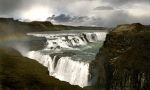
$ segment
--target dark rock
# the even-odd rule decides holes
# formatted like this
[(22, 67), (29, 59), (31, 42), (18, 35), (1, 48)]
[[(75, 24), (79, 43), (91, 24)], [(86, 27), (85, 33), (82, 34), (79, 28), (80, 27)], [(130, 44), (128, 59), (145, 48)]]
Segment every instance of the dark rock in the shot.
[[(92, 62), (91, 67), (93, 66), (93, 68), (92, 69), (100, 71), (99, 72), (99, 78), (97, 87), (98, 86), (105, 86), (105, 89), (108, 90), (150, 90), (150, 46), (150, 28), (145, 27), (145, 26), (138, 23), (134, 23), (136, 24), (132, 24), (120, 25), (113, 29), (107, 36), (103, 46), (100, 50), (100, 51), (97, 55), (96, 60)], [(101, 85), (101, 82), (105, 83)]]

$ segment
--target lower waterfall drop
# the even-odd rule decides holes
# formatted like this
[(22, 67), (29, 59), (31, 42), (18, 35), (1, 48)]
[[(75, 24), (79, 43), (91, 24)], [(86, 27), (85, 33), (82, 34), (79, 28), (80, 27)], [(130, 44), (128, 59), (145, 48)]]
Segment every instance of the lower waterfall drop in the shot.
[(87, 76), (88, 76), (89, 73), (88, 72), (89, 64), (87, 63), (76, 61), (71, 60), (71, 58), (69, 57), (63, 57), (61, 58), (60, 58), (55, 69), (54, 73), (51, 74), (50, 72), (50, 76), (51, 75), (57, 78), (58, 78), (63, 81), (67, 81), (71, 84), (75, 85), (79, 85), (83, 87), (83, 86), (87, 86), (88, 84), (88, 77), (84, 77)]

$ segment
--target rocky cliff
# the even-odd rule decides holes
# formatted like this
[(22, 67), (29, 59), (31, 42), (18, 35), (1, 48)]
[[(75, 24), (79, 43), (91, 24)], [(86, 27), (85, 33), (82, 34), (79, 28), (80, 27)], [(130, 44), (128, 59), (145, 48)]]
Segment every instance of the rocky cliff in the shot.
[(98, 84), (97, 86), (101, 87), (105, 87), (106, 90), (150, 90), (150, 43), (150, 28), (145, 26), (138, 23), (134, 23), (136, 24), (132, 24), (120, 25), (113, 29), (107, 36), (103, 46), (98, 53), (95, 61), (93, 61), (91, 69), (92, 69), (99, 72), (99, 79)]

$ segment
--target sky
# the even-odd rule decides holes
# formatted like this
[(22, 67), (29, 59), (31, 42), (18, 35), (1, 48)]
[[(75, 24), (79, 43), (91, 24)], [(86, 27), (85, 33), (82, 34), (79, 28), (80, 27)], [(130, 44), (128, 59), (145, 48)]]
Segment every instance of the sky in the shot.
[(134, 23), (141, 23), (146, 25), (150, 25), (150, 0), (0, 0), (0, 17), (6, 17), (18, 19), (24, 21), (50, 21), (55, 24), (62, 24), (80, 26), (100, 26), (111, 27), (115, 26), (119, 24)]

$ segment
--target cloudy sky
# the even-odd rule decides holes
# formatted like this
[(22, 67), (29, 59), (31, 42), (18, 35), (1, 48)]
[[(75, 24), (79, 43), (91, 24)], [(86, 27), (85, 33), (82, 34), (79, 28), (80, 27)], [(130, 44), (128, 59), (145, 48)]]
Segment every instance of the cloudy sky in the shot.
[(112, 26), (116, 26), (117, 24), (132, 23), (139, 22), (143, 24), (149, 24), (150, 26), (150, 0), (0, 0), (0, 17), (12, 17), (16, 19), (19, 19), (27, 21), (31, 21), (36, 20), (43, 21), (47, 20), (51, 21), (56, 24), (61, 24), (76, 25), (80, 25), (99, 26), (108, 26), (108, 27)]

